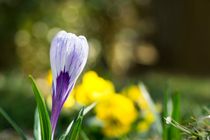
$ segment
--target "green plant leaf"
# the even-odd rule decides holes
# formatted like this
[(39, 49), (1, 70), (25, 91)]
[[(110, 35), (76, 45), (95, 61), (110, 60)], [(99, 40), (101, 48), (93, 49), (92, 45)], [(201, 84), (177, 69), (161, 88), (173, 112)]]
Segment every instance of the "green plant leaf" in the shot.
[(94, 103), (85, 108), (83, 107), (79, 112), (76, 118), (70, 123), (65, 132), (59, 139), (60, 140), (77, 140), (78, 138), (81, 127), (82, 122), (85, 115), (91, 110), (95, 107), (96, 103)]
[(27, 140), (27, 138), (23, 131), (22, 130), (9, 116), (0, 106), (0, 114), (2, 114), (2, 115), (12, 126), (20, 136), (21, 136), (22, 140)]
[[(164, 118), (168, 117), (169, 113), (168, 107), (169, 99), (169, 92), (170, 94), (169, 89), (168, 87), (164, 93), (163, 106), (163, 117), (162, 118)], [(169, 127), (165, 122), (165, 120), (163, 119), (163, 124), (162, 122), (163, 128), (162, 139), (164, 140), (168, 140), (169, 132)]]
[[(177, 92), (175, 92), (172, 96), (172, 102), (173, 106), (172, 117), (175, 121), (179, 123), (180, 121), (180, 94)], [(171, 136), (174, 140), (178, 140), (181, 139), (180, 129), (179, 131), (178, 129), (174, 127), (170, 127), (171, 135)]]
[(77, 140), (78, 138), (81, 127), (82, 122), (84, 117), (84, 108), (82, 108), (79, 113), (72, 126), (69, 133), (66, 138), (66, 140)]
[(59, 140), (77, 140), (78, 138), (81, 127), (82, 121), (83, 121), (84, 113), (84, 106), (79, 112), (76, 118), (71, 122), (66, 131), (61, 137)]
[(86, 134), (82, 129), (81, 131), (81, 136), (83, 140), (90, 140)]
[(31, 79), (32, 86), (36, 101), (38, 109), (40, 122), (41, 134), (41, 136), (42, 140), (51, 140), (51, 125), (49, 116), (45, 102), (42, 96), (41, 95), (40, 91), (38, 89), (32, 76), (29, 76), (30, 81)]
[(41, 132), (40, 121), (38, 109), (36, 107), (34, 118), (34, 136), (35, 140), (41, 140)]

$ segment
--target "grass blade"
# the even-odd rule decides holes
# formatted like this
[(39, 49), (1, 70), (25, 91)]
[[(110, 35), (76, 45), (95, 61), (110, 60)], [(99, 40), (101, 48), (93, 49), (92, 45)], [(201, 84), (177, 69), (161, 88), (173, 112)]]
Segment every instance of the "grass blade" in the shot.
[(2, 115), (12, 126), (20, 136), (21, 136), (22, 140), (27, 140), (27, 138), (23, 131), (22, 130), (9, 116), (0, 106), (0, 114), (2, 114)]
[[(163, 117), (162, 118), (167, 118), (169, 113), (168, 107), (169, 97), (169, 89), (167, 88), (164, 94), (163, 105)], [(163, 120), (163, 124), (162, 122), (163, 128), (162, 139), (164, 140), (168, 140), (169, 130), (169, 126), (166, 124), (164, 119)]]
[[(177, 92), (175, 92), (172, 96), (172, 102), (173, 106), (172, 117), (175, 121), (179, 123), (180, 121), (180, 94)], [(173, 127), (170, 128), (171, 133), (171, 137), (175, 140), (179, 140), (181, 139), (181, 135), (179, 130), (177, 128)]]

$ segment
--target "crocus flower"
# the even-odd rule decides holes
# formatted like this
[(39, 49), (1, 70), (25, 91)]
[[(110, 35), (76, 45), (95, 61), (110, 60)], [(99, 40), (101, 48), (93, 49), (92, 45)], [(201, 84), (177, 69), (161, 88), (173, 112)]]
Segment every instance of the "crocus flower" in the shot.
[(76, 36), (75, 34), (64, 32), (66, 31), (59, 31), (52, 41), (51, 45), (50, 54), (50, 59), (52, 72), (53, 76), (52, 91), (53, 91), (52, 96), (52, 111), (51, 118), (52, 132), (52, 136), (53, 138), (56, 127), (57, 121), (63, 105), (67, 98), (69, 94), (73, 88), (78, 77), (82, 71), (86, 63), (88, 55), (88, 44), (86, 38), (83, 36)]

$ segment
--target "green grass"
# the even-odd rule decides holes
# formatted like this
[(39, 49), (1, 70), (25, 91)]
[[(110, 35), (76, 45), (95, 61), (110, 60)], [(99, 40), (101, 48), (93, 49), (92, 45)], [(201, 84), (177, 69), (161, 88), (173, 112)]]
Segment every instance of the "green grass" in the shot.
[[(181, 111), (182, 117), (187, 118), (193, 115), (197, 115), (201, 114), (201, 108), (205, 106), (209, 106), (210, 104), (210, 78), (193, 77), (182, 75), (176, 75), (161, 73), (149, 73), (144, 75), (140, 76), (141, 79), (145, 84), (148, 88), (152, 97), (155, 101), (159, 101), (161, 102), (163, 101), (163, 97), (166, 87), (171, 87), (169, 88), (173, 91), (177, 91), (180, 93), (181, 103)], [(192, 108), (194, 109), (188, 109), (190, 108), (188, 107)]]

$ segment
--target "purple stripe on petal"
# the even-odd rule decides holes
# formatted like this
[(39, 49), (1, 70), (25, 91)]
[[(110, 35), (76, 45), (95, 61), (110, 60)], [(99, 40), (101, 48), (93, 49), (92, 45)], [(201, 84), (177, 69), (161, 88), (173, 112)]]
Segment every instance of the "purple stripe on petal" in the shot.
[(70, 80), (70, 76), (69, 76), (68, 72), (62, 72), (62, 70), (56, 80), (56, 99), (60, 100), (63, 95), (67, 90), (69, 85)]
[(53, 90), (52, 106), (52, 110), (51, 121), (53, 133), (54, 133), (56, 126), (59, 115), (62, 107), (66, 99), (66, 95), (67, 97), (69, 93), (70, 93), (72, 89), (74, 84), (70, 83), (70, 77), (68, 73), (69, 72), (60, 72), (60, 73), (56, 80), (56, 90)]

